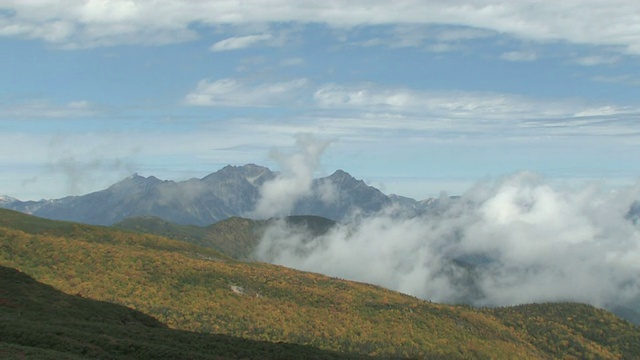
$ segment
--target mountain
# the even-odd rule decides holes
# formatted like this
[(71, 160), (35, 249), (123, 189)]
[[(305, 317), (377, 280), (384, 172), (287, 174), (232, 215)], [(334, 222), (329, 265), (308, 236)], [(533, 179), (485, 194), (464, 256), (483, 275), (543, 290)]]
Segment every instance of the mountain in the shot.
[(9, 196), (4, 195), (0, 195), (0, 206), (7, 206), (17, 201), (19, 201), (18, 200)]
[[(559, 358), (628, 359), (640, 357), (640, 329), (608, 312), (586, 305), (568, 303), (527, 305), (494, 309), (482, 309), (432, 303), (378, 287), (262, 263), (236, 261), (210, 249), (153, 235), (39, 218), (8, 210), (0, 210), (0, 265), (16, 269), (42, 283), (64, 292), (60, 294), (49, 287), (43, 288), (18, 273), (10, 271), (0, 277), (0, 353), (15, 355), (8, 357), (69, 358), (207, 358), (201, 354), (223, 352), (217, 358), (233, 357), (234, 351), (242, 358), (314, 358), (312, 346), (328, 352), (319, 354), (325, 358), (338, 358), (335, 352), (393, 358), (476, 359), (554, 359)], [(287, 354), (285, 344), (264, 344), (264, 352), (253, 353), (258, 341), (295, 343), (300, 355)], [(231, 337), (223, 345), (208, 333)], [(14, 282), (27, 284), (22, 292), (13, 287)]]
[(640, 216), (640, 201), (635, 201), (631, 206), (627, 214), (626, 213), (626, 218), (636, 224), (639, 222)]
[[(162, 180), (152, 176), (146, 177), (134, 174), (104, 190), (81, 196), (72, 196), (53, 200), (31, 201), (25, 202), (14, 200), (0, 201), (0, 207), (11, 209), (51, 219), (73, 221), (98, 225), (111, 225), (131, 216), (147, 216), (158, 217), (177, 224), (205, 226), (234, 216), (245, 216), (253, 211), (260, 196), (260, 187), (266, 182), (275, 178), (279, 175), (265, 167), (252, 164), (241, 166), (228, 166), (201, 179), (194, 179), (178, 182)], [(313, 215), (325, 217), (334, 220), (342, 220), (355, 210), (367, 213), (375, 212), (392, 203), (390, 199), (376, 188), (367, 185), (361, 180), (357, 180), (347, 173), (340, 170), (329, 176), (313, 181), (311, 195), (297, 203), (291, 215)]]
[(315, 179), (312, 184), (312, 196), (298, 202), (295, 207), (293, 213), (295, 215), (314, 215), (335, 220), (341, 220), (347, 217), (355, 210), (367, 213), (373, 213), (378, 211), (391, 204), (391, 200), (387, 196), (377, 189), (371, 186), (366, 185), (364, 181), (356, 179), (346, 172), (341, 170), (338, 170), (331, 175), (325, 178)]

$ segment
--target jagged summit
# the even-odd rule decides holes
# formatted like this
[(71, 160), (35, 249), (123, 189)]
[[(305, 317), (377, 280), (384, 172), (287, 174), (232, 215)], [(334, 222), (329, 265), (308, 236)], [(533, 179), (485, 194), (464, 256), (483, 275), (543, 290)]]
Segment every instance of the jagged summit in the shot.
[(352, 178), (352, 176), (347, 172), (341, 169), (337, 169), (333, 174), (328, 177), (331, 178)]
[(132, 181), (143, 181), (141, 180), (161, 181), (163, 181), (154, 176), (150, 176), (146, 177), (141, 175), (137, 172), (134, 172), (134, 173), (128, 176), (119, 182)]
[(138, 188), (152, 186), (159, 183), (164, 182), (154, 176), (145, 177), (140, 175), (136, 172), (135, 173), (116, 183), (110, 186), (109, 189), (126, 188)]
[(204, 182), (216, 181), (220, 179), (238, 179), (242, 178), (252, 184), (257, 183), (261, 185), (264, 181), (272, 179), (276, 174), (268, 168), (253, 164), (247, 164), (242, 166), (227, 165), (221, 169), (202, 178)]
[(327, 179), (332, 181), (335, 183), (348, 184), (352, 184), (358, 186), (369, 186), (361, 179), (357, 179), (349, 173), (343, 170), (339, 169), (334, 172), (334, 173), (327, 177)]

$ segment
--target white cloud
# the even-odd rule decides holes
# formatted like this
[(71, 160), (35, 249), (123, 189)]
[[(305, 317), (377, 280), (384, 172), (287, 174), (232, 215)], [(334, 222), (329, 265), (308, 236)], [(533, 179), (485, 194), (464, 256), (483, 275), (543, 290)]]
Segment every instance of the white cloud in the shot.
[(195, 90), (186, 96), (184, 101), (187, 105), (202, 106), (256, 107), (265, 107), (285, 104), (292, 106), (298, 100), (300, 95), (308, 83), (306, 79), (297, 79), (286, 82), (270, 83), (253, 85), (234, 79), (223, 79), (215, 81), (201, 80)]
[[(281, 172), (276, 178), (263, 184), (260, 190), (260, 197), (251, 216), (259, 218), (267, 218), (290, 215), (292, 209), (298, 201), (311, 193), (313, 177), (320, 163), (320, 158), (330, 142), (317, 139), (309, 134), (297, 134), (296, 139), (297, 151), (291, 154), (284, 154), (276, 150), (272, 150), (272, 157), (280, 164)], [(325, 186), (322, 190), (323, 198), (330, 199), (331, 190)]]
[(262, 45), (269, 41), (273, 39), (272, 35), (268, 34), (261, 34), (257, 35), (253, 35), (238, 37), (232, 37), (218, 42), (211, 46), (210, 51), (225, 51), (236, 50), (245, 48), (257, 45)]
[[(552, 0), (536, 1), (425, 1), (415, 0), (396, 2), (363, 0), (337, 3), (308, 1), (276, 0), (268, 3), (258, 0), (250, 0), (241, 2), (143, 1), (115, 0), (111, 1), (97, 0), (80, 2), (73, 0), (44, 0), (36, 2), (9, 0), (4, 2), (4, 7), (9, 10), (0, 19), (0, 34), (41, 39), (64, 46), (100, 46), (120, 44), (160, 44), (190, 40), (197, 36), (192, 24), (211, 26), (228, 24), (239, 25), (254, 23), (323, 23), (335, 27), (353, 27), (371, 25), (425, 25), (430, 24), (451, 25), (494, 32), (521, 39), (543, 42), (558, 41), (580, 44), (613, 46), (632, 54), (640, 54), (639, 3), (633, 0), (621, 0), (566, 1), (561, 4)], [(454, 39), (467, 38), (471, 35), (459, 34)], [(46, 31), (57, 27), (57, 31)]]

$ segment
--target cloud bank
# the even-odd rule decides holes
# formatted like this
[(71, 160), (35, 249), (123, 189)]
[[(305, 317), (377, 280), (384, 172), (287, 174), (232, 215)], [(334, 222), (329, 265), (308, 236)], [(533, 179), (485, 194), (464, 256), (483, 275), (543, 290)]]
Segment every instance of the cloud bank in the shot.
[(640, 227), (628, 216), (635, 199), (640, 199), (640, 183), (630, 187), (610, 189), (595, 185), (576, 189), (553, 186), (535, 174), (522, 172), (498, 180), (477, 185), (458, 199), (441, 197), (430, 211), (418, 216), (405, 216), (390, 208), (374, 216), (353, 218), (349, 223), (338, 226), (325, 235), (314, 238), (300, 229), (292, 229), (282, 223), (269, 228), (255, 252), (258, 259), (286, 266), (379, 285), (432, 301), (454, 303), (464, 302), (479, 306), (495, 306), (548, 301), (579, 301), (603, 307), (628, 306), (640, 311)]
[[(559, 6), (557, 2), (548, 0), (507, 2), (501, 1), (424, 1), (414, 0), (398, 2), (376, 1), (325, 2), (280, 0), (272, 1), (266, 7), (264, 1), (252, 0), (240, 2), (144, 1), (115, 0), (109, 1), (97, 0), (87, 1), (61, 0), (26, 1), (9, 0), (0, 5), (0, 36), (33, 38), (67, 47), (89, 47), (128, 44), (148, 44), (153, 45), (189, 41), (199, 37), (198, 27), (227, 25), (238, 26), (249, 24), (280, 23), (320, 23), (336, 28), (349, 28), (376, 25), (452, 25), (462, 27), (467, 31), (481, 29), (528, 41), (549, 42), (563, 41), (571, 43), (614, 47), (620, 52), (640, 54), (640, 33), (637, 29), (639, 4), (632, 0), (619, 0), (614, 3), (608, 0), (582, 1), (568, 1)], [(413, 35), (409, 34), (402, 42), (412, 44)]]

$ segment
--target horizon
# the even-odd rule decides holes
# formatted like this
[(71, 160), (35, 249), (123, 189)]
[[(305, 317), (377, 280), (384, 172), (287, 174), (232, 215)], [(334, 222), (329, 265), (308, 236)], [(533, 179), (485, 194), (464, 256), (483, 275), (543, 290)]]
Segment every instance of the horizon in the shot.
[(458, 196), (477, 184), (524, 171), (536, 173), (553, 183), (579, 187), (594, 182), (612, 186), (635, 184), (640, 179), (640, 32), (636, 22), (640, 4), (630, 0), (564, 4), (562, 8), (550, 0), (532, 2), (464, 1), (456, 3), (413, 0), (397, 3), (377, 1), (333, 3), (281, 0), (271, 2), (247, 1), (241, 5), (183, 1), (155, 2), (46, 0), (35, 3), (12, 1), (0, 5), (0, 66), (7, 71), (0, 72), (0, 193), (22, 200), (50, 199), (99, 191), (134, 172), (178, 181), (211, 173), (225, 165), (255, 163), (280, 171), (277, 154), (295, 151), (297, 138), (305, 133), (327, 144), (313, 176), (324, 176), (340, 168), (384, 192), (422, 200), (444, 193)]
[[(406, 187), (408, 178), (403, 178), (401, 184), (394, 184), (392, 178), (377, 182), (359, 177), (346, 169), (336, 169), (332, 171), (316, 171), (312, 169), (314, 179), (328, 177), (339, 171), (343, 171), (355, 179), (364, 181), (366, 185), (377, 189), (387, 196), (398, 196), (411, 198), (418, 201), (433, 199), (443, 196), (460, 197), (476, 187), (499, 181), (528, 171), (520, 171), (493, 178), (488, 177), (474, 181), (461, 181), (452, 187), (452, 180), (445, 180), (450, 188), (459, 191), (449, 191), (443, 190), (435, 191), (424, 197), (419, 197), (425, 183), (425, 178), (416, 179), (415, 192), (418, 196), (412, 196), (411, 191)], [(17, 197), (6, 193), (0, 193), (0, 198), (7, 197), (23, 202), (31, 201), (54, 200), (69, 196), (82, 196), (101, 191), (115, 184), (136, 176), (147, 178), (155, 178), (162, 181), (180, 182), (195, 179), (200, 180), (227, 167), (243, 167), (249, 165), (264, 167), (275, 173), (283, 173), (268, 166), (254, 163), (244, 164), (227, 164), (213, 171), (194, 176), (179, 178), (170, 178), (158, 176), (154, 174), (147, 174), (136, 171), (100, 188), (88, 192), (77, 194), (66, 194), (56, 197), (47, 197), (26, 199)], [(583, 189), (590, 186), (595, 186), (607, 189), (621, 189), (640, 185), (640, 180), (630, 179), (619, 180), (618, 182), (610, 181), (606, 182), (600, 179), (587, 178), (583, 179), (550, 179), (535, 173), (531, 173), (544, 181), (559, 188), (572, 189)], [(392, 191), (399, 188), (400, 192)], [(434, 183), (438, 183), (437, 178)]]
[[(129, 175), (123, 177), (111, 184), (91, 192), (74, 195), (63, 195), (63, 197), (68, 196), (83, 196), (94, 192), (101, 191), (113, 185), (138, 176), (146, 179), (153, 178), (163, 181), (181, 182), (195, 179), (200, 180), (208, 176), (218, 172), (228, 167), (242, 167), (252, 165), (264, 167), (275, 173), (281, 173), (277, 170), (271, 169), (270, 167), (254, 163), (247, 163), (245, 164), (228, 164), (214, 171), (202, 175), (185, 178), (175, 179), (160, 177), (153, 174), (145, 174), (135, 171)], [(357, 180), (362, 180), (369, 186), (376, 188), (388, 196), (393, 196), (391, 195), (410, 197), (405, 195), (392, 192), (388, 193), (366, 180), (353, 175), (348, 170), (342, 169), (336, 169), (327, 173), (324, 172), (320, 173), (314, 172), (318, 176), (314, 176), (314, 179), (318, 179), (328, 177), (340, 171), (344, 172)], [(50, 200), (57, 199), (53, 197), (36, 199), (23, 199), (13, 196), (10, 194), (0, 194), (0, 198), (7, 197), (13, 198), (20, 201), (33, 201)], [(412, 198), (419, 201), (422, 200), (426, 200), (437, 196), (425, 198)], [(456, 196), (460, 194), (448, 194), (452, 196)]]

